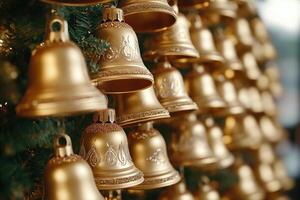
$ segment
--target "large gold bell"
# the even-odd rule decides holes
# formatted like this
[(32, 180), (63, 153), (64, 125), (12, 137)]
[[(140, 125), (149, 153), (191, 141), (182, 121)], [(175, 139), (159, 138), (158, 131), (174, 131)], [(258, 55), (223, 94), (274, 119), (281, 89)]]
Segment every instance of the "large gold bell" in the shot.
[(210, 0), (178, 0), (178, 6), (182, 8), (186, 8), (190, 9), (191, 8), (198, 9), (202, 9), (209, 6)]
[[(57, 15), (53, 15), (49, 21), (47, 29), (45, 42), (36, 48), (32, 53), (29, 69), (29, 80), (28, 87), (24, 96), (16, 109), (18, 115), (26, 117), (59, 116), (64, 116), (87, 112), (92, 112), (98, 110), (107, 108), (107, 98), (95, 88), (91, 84), (84, 58), (79, 48), (74, 43), (69, 40), (68, 27), (66, 21)], [(57, 31), (53, 30), (53, 25), (57, 23), (60, 25), (60, 30)]]
[(192, 194), (187, 188), (186, 184), (185, 184), (184, 180), (181, 180), (180, 182), (175, 185), (172, 186), (167, 188), (165, 191), (163, 191), (159, 198), (159, 200), (195, 200)]
[(183, 78), (180, 71), (171, 66), (168, 61), (164, 61), (158, 63), (156, 67), (152, 72), (154, 76), (155, 80), (155, 89), (156, 95), (161, 104), (165, 108), (169, 111), (171, 115), (180, 114), (196, 110), (199, 108), (197, 106), (188, 95), (185, 88)]
[(213, 38), (212, 34), (208, 28), (204, 27), (201, 20), (200, 16), (197, 14), (191, 14), (189, 17), (190, 23), (191, 21), (190, 33), (193, 44), (199, 53), (199, 58), (196, 62), (203, 64), (208, 64), (208, 67), (220, 68), (222, 67), (224, 63), (224, 59), (221, 55), (216, 49)]
[(206, 130), (204, 124), (199, 121), (195, 113), (193, 113), (178, 119), (173, 122), (173, 126), (175, 130), (175, 134), (172, 134), (172, 141), (169, 147), (170, 158), (173, 163), (178, 166), (191, 166), (206, 170), (207, 170), (211, 167), (216, 165), (217, 160), (212, 151), (208, 143), (206, 134)]
[(106, 3), (113, 2), (113, 0), (40, 0), (43, 2), (54, 4), (62, 5), (67, 6), (88, 6), (98, 4), (102, 4)]
[(223, 133), (220, 127), (214, 122), (213, 118), (209, 117), (205, 119), (205, 125), (207, 129), (207, 134), (209, 143), (212, 150), (214, 154), (218, 161), (218, 168), (223, 169), (228, 167), (232, 165), (234, 161), (234, 157), (230, 152), (225, 145), (223, 141)]
[(293, 179), (290, 178), (287, 172), (287, 170), (284, 164), (280, 159), (276, 159), (274, 163), (273, 162), (274, 172), (276, 176), (279, 180), (280, 181), (282, 186), (285, 191), (291, 190), (294, 186), (295, 184), (293, 180)]
[(92, 169), (95, 178), (96, 184), (99, 190), (112, 190), (133, 187), (143, 182), (143, 175), (134, 165), (130, 156), (128, 146), (127, 138), (123, 129), (115, 123), (115, 111), (112, 109), (109, 109), (100, 111), (94, 115), (94, 122), (84, 130), (81, 140), (81, 147), (80, 155), (88, 162)]
[(143, 124), (133, 131), (129, 133), (128, 137), (129, 137), (130, 152), (132, 155), (133, 161), (139, 169), (143, 172), (145, 181), (141, 184), (133, 188), (136, 189), (151, 189), (164, 187), (169, 186), (175, 184), (180, 181), (180, 177), (178, 172), (174, 169), (170, 162), (167, 153), (165, 140), (157, 130), (152, 127), (152, 122), (148, 122)]
[(123, 11), (118, 8), (105, 8), (103, 14), (103, 19), (98, 28), (98, 36), (99, 38), (109, 42), (110, 46), (105, 53), (100, 59), (100, 71), (92, 75), (93, 82), (105, 93), (123, 93), (136, 91), (150, 87), (153, 83), (153, 76), (145, 66), (142, 60), (136, 34), (130, 26), (123, 21)]
[(234, 197), (235, 195), (236, 199), (250, 200), (263, 200), (265, 196), (265, 194), (258, 184), (253, 173), (253, 172), (249, 166), (241, 162), (240, 157), (235, 164), (234, 169), (235, 174), (238, 176), (238, 182), (234, 187)]
[(143, 57), (148, 60), (152, 60), (161, 57), (167, 56), (169, 60), (175, 63), (185, 64), (193, 61), (200, 56), (197, 51), (193, 45), (191, 40), (189, 30), (190, 24), (186, 17), (182, 13), (178, 13), (177, 21), (174, 25), (163, 31), (157, 33), (152, 36), (146, 43), (146, 51)]
[(241, 57), (242, 62), (245, 68), (246, 75), (249, 80), (257, 81), (261, 74), (261, 72), (259, 68), (255, 58), (253, 54), (250, 52), (244, 53)]
[(226, 104), (222, 99), (219, 94), (215, 85), (215, 83), (212, 76), (206, 71), (204, 66), (200, 65), (194, 65), (192, 71), (189, 72), (185, 77), (185, 83), (188, 93), (193, 100), (193, 101), (197, 103), (199, 109), (199, 113), (207, 113), (211, 112), (213, 113), (223, 109), (226, 107)]
[[(79, 156), (73, 153), (73, 151), (70, 137), (65, 134), (58, 134), (54, 140), (54, 157), (49, 160), (45, 170), (44, 183), (45, 181), (44, 195), (43, 199), (48, 200), (104, 200), (104, 199), (97, 189), (96, 185), (94, 181), (93, 174), (87, 162)], [(64, 140), (66, 144), (60, 144)]]
[(195, 194), (195, 196), (194, 194), (195, 200), (221, 200), (221, 198), (217, 190), (216, 190), (210, 185), (208, 177), (202, 177), (201, 182), (200, 188), (198, 190)]
[(136, 124), (155, 120), (162, 119), (170, 117), (169, 112), (164, 108), (162, 106), (159, 102), (155, 94), (153, 87), (148, 88), (138, 92), (114, 95), (116, 101), (116, 105), (117, 121), (121, 126), (136, 125)]
[(228, 107), (224, 110), (221, 110), (219, 114), (220, 115), (239, 115), (244, 113), (244, 109), (242, 105), (239, 101), (238, 96), (236, 89), (231, 80), (228, 79), (222, 75), (218, 75), (216, 78), (218, 90), (219, 91), (222, 98), (226, 102), (227, 106)]
[(173, 8), (168, 4), (167, 0), (125, 0), (120, 2), (120, 6), (124, 11), (124, 16), (127, 22), (133, 27), (135, 31), (140, 32), (151, 32), (160, 31), (165, 29), (173, 25), (176, 21), (176, 14)]

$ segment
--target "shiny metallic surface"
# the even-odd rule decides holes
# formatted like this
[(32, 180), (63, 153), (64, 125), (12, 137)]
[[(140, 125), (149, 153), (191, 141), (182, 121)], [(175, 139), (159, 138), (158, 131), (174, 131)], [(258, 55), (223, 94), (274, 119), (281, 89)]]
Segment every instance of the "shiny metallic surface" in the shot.
[(259, 78), (261, 74), (261, 70), (260, 70), (258, 65), (254, 56), (251, 52), (247, 52), (241, 56), (241, 60), (245, 68), (246, 75), (249, 80), (252, 80), (257, 81)]
[(60, 5), (67, 6), (87, 6), (99, 4), (110, 3), (114, 1), (112, 0), (40, 0), (43, 2), (47, 3)]
[(142, 172), (136, 168), (131, 158), (128, 147), (127, 137), (123, 129), (115, 123), (115, 113), (113, 109), (107, 109), (94, 114), (94, 122), (84, 129), (81, 139), (80, 155), (88, 162), (92, 169), (95, 178), (96, 184), (99, 190), (113, 190), (132, 187), (138, 185), (144, 181)]

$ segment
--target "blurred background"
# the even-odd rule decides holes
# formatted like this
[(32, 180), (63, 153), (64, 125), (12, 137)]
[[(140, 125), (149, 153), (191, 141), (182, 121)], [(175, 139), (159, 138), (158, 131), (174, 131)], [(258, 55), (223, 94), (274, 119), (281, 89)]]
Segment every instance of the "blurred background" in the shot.
[(295, 200), (300, 198), (300, 0), (258, 0), (257, 5), (259, 13), (266, 25), (279, 54), (278, 61), (278, 66), (280, 71), (281, 79), (284, 88), (283, 95), (278, 100), (280, 119), (284, 126), (288, 131), (290, 140), (280, 145), (278, 149), (287, 167), (290, 176), (296, 180), (296, 187), (290, 192), (291, 198)]

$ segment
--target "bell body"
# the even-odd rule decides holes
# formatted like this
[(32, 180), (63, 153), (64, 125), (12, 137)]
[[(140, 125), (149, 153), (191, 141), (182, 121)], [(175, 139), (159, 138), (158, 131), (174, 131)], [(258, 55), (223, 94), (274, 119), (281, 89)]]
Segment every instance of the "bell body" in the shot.
[(261, 72), (259, 68), (255, 58), (253, 54), (250, 52), (244, 53), (241, 57), (242, 62), (245, 68), (246, 75), (249, 80), (252, 81), (257, 81), (259, 78), (261, 74)]
[(110, 44), (104, 55), (100, 57), (100, 70), (98, 73), (92, 74), (92, 82), (105, 93), (113, 94), (114, 93), (122, 93), (133, 92), (150, 87), (153, 83), (153, 76), (145, 66), (141, 57), (137, 36), (131, 27), (123, 21), (123, 13), (121, 9), (115, 8), (104, 8), (103, 21), (98, 28), (98, 37), (106, 41)]
[(196, 104), (188, 95), (185, 88), (183, 78), (180, 72), (176, 69), (171, 66), (169, 62), (165, 61), (157, 64), (156, 68), (153, 72), (155, 79), (155, 89), (156, 95), (161, 104), (165, 108), (169, 111), (171, 115), (181, 114), (199, 109)]
[(215, 70), (219, 69), (217, 68), (222, 68), (224, 63), (224, 59), (221, 54), (217, 51), (215, 46), (214, 41), (212, 34), (208, 28), (204, 27), (201, 20), (200, 16), (197, 14), (193, 14), (189, 16), (189, 19), (191, 23), (190, 32), (192, 42), (195, 47), (199, 53), (199, 58), (196, 62), (203, 64), (208, 64), (208, 67), (215, 67)]
[(266, 90), (261, 92), (261, 99), (264, 109), (264, 113), (269, 116), (272, 117), (278, 116), (277, 115), (277, 107), (274, 99), (270, 91)]
[(195, 200), (195, 199), (192, 194), (187, 188), (186, 185), (183, 180), (178, 183), (177, 184), (167, 188), (165, 191), (163, 191), (159, 198), (159, 200)]
[(176, 134), (172, 134), (172, 141), (169, 147), (169, 155), (172, 162), (173, 163), (178, 166), (191, 166), (199, 168), (206, 170), (213, 166), (216, 166), (217, 160), (212, 151), (208, 143), (207, 139), (205, 126), (201, 122), (197, 120), (196, 114), (190, 114), (183, 118), (173, 122), (174, 129), (176, 129)]
[(113, 2), (113, 0), (41, 0), (42, 2), (46, 2), (46, 3), (62, 5), (67, 6), (88, 6), (97, 4), (101, 4)]
[(170, 162), (167, 154), (166, 145), (164, 139), (158, 131), (154, 129), (151, 122), (147, 122), (149, 123), (143, 124), (134, 131), (129, 133), (129, 140), (130, 152), (132, 156), (134, 164), (143, 172), (145, 181), (143, 183), (134, 187), (133, 189), (151, 189), (164, 187), (169, 186), (175, 184), (180, 181), (180, 177), (178, 172), (174, 169)]
[[(82, 113), (95, 111), (101, 109), (105, 109), (107, 106), (107, 98), (102, 94), (96, 88), (91, 85), (85, 61), (83, 55), (78, 47), (69, 40), (67, 25), (65, 20), (57, 16), (52, 16), (48, 22), (45, 42), (33, 50), (29, 66), (29, 80), (26, 92), (20, 103), (17, 106), (16, 110), (18, 115), (26, 117), (60, 116), (67, 116)], [(52, 30), (52, 25), (57, 22), (60, 25), (61, 29), (57, 31)]]
[[(54, 142), (55, 156), (49, 160), (45, 169), (45, 173), (44, 180), (45, 183), (43, 200), (105, 200), (98, 191), (94, 181), (93, 174), (87, 162), (79, 156), (73, 153), (70, 137), (64, 134), (58, 134)], [(60, 139), (65, 139), (67, 145), (61, 145), (59, 142)]]
[(145, 89), (138, 92), (114, 95), (114, 100), (115, 98), (116, 104), (117, 122), (122, 126), (136, 125), (140, 123), (157, 120), (166, 118), (170, 117), (169, 112), (164, 108), (162, 106), (159, 102), (155, 94), (153, 86), (149, 88)]
[(226, 104), (219, 94), (212, 76), (206, 71), (204, 66), (198, 65), (194, 65), (192, 71), (189, 72), (185, 77), (185, 85), (187, 89), (188, 93), (193, 100), (193, 101), (197, 103), (199, 109), (198, 113), (212, 113), (217, 112), (224, 109), (226, 106)]
[(232, 165), (234, 161), (234, 157), (230, 152), (225, 145), (223, 141), (223, 133), (220, 127), (216, 125), (213, 119), (214, 118), (207, 117), (209, 118), (205, 119), (205, 123), (207, 130), (207, 134), (209, 143), (212, 150), (214, 154), (218, 161), (218, 168), (221, 169), (227, 168)]
[(248, 88), (248, 93), (251, 105), (251, 111), (254, 115), (259, 116), (263, 114), (264, 110), (264, 109), (260, 93), (258, 89), (256, 87), (252, 86)]
[(263, 116), (258, 119), (259, 120), (259, 124), (262, 131), (262, 134), (267, 141), (274, 144), (275, 143), (280, 142), (283, 137), (283, 132), (281, 128), (281, 127), (278, 126), (273, 119), (267, 116)]
[(133, 187), (143, 182), (143, 173), (137, 169), (133, 163), (128, 148), (127, 136), (121, 127), (114, 122), (115, 115), (113, 109), (108, 110), (100, 111), (94, 115), (94, 123), (88, 126), (84, 131), (81, 140), (81, 148), (80, 155), (88, 162), (92, 169), (95, 178), (96, 184), (99, 190), (112, 190)]
[(168, 4), (167, 0), (125, 0), (120, 2), (120, 6), (124, 11), (124, 15), (126, 22), (133, 27), (135, 31), (140, 32), (155, 32), (164, 30), (169, 27), (173, 25), (176, 21), (176, 14), (173, 8)]
[(146, 46), (146, 51), (143, 57), (148, 60), (152, 60), (161, 57), (168, 57), (168, 61), (169, 60), (179, 65), (184, 65), (182, 64), (190, 63), (200, 56), (192, 43), (189, 31), (189, 22), (183, 14), (179, 13), (175, 24), (167, 29), (163, 31), (157, 33), (150, 38)]

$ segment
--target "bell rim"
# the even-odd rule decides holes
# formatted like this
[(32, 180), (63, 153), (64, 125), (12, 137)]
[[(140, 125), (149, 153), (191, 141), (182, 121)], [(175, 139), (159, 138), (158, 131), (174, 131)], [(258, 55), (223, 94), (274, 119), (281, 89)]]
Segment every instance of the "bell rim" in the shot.
[(198, 110), (198, 108), (197, 104), (190, 99), (191, 100), (181, 101), (182, 102), (178, 101), (177, 102), (171, 99), (167, 101), (160, 101), (161, 104), (164, 108), (168, 110), (171, 115), (173, 114), (173, 115), (177, 113), (177, 114), (181, 112), (185, 112), (194, 111)]
[(179, 159), (177, 160), (171, 160), (175, 165), (176, 166), (182, 166), (198, 168), (205, 169), (205, 166), (212, 166), (216, 164), (217, 164), (217, 160), (214, 156), (210, 155), (210, 156), (199, 158), (192, 158), (188, 160)]
[(206, 64), (213, 64), (213, 67), (221, 67), (225, 65), (225, 60), (223, 56), (219, 53), (216, 51), (212, 51), (210, 52), (199, 52), (199, 57), (198, 61), (201, 65), (201, 63)]

